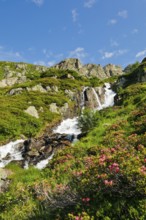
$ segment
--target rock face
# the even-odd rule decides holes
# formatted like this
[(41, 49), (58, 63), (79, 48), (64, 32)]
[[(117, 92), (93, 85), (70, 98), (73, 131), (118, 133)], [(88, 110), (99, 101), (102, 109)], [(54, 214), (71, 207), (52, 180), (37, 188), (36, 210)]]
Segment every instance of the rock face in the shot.
[(102, 65), (90, 64), (82, 65), (80, 61), (79, 60), (74, 58), (69, 58), (71, 59), (67, 59), (54, 66), (54, 68), (66, 70), (67, 69), (73, 70), (77, 72), (86, 77), (96, 77), (100, 79), (108, 78), (109, 77), (114, 76), (118, 76), (123, 74), (122, 68), (120, 66), (109, 64), (104, 67), (100, 66)]
[(78, 71), (82, 68), (82, 64), (81, 63), (78, 59), (72, 58), (68, 59), (67, 59), (63, 61), (62, 61), (56, 65), (54, 67), (58, 69), (62, 69), (67, 70), (65, 69), (74, 70), (78, 72), (80, 72)]
[(104, 67), (104, 71), (107, 77), (110, 77), (118, 75), (118, 76), (123, 74), (123, 72), (120, 66), (115, 65), (111, 64), (109, 64)]

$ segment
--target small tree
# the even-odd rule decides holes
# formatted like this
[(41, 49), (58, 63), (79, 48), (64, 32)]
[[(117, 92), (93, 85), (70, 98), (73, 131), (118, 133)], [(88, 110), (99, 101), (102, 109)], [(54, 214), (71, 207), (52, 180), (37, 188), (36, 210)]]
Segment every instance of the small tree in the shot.
[(81, 129), (82, 133), (86, 133), (93, 129), (95, 127), (96, 127), (98, 120), (98, 112), (92, 111), (94, 110), (86, 109), (85, 109), (79, 117), (78, 122), (78, 127)]

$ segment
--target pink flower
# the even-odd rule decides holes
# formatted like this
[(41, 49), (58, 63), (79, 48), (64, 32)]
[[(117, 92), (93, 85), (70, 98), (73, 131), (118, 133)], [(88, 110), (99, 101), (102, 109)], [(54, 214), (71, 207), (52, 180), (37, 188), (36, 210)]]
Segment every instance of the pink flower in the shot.
[(110, 171), (118, 173), (120, 171), (119, 164), (117, 163), (113, 163), (113, 164), (109, 166)]
[(112, 180), (108, 181), (109, 180), (104, 180), (104, 184), (107, 186), (112, 186), (113, 185), (113, 181)]
[(89, 202), (90, 200), (90, 198), (88, 197), (86, 198), (82, 198), (82, 201), (85, 202)]

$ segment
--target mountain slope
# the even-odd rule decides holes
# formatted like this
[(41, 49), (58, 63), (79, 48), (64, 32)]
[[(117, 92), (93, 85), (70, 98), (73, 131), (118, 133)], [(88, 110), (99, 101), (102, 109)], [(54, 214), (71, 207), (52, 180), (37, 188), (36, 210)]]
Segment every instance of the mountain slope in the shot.
[(74, 145), (58, 150), (54, 157), (45, 169), (40, 171), (32, 167), (26, 171), (14, 163), (7, 166), (13, 173), (10, 177), (11, 183), (8, 190), (2, 194), (0, 200), (0, 219), (32, 219), (49, 219), (88, 220), (123, 220), (127, 219), (132, 220), (146, 219), (146, 125), (146, 81), (137, 81), (137, 75), (142, 74), (141, 65), (145, 64), (140, 64), (132, 69), (123, 77), (124, 84), (120, 84), (121, 76), (115, 84), (115, 89), (117, 90), (117, 94), (115, 106), (95, 112), (92, 117), (88, 118), (89, 111), (85, 112), (85, 131), (90, 119), (94, 121), (92, 129), (89, 129), (87, 135)]

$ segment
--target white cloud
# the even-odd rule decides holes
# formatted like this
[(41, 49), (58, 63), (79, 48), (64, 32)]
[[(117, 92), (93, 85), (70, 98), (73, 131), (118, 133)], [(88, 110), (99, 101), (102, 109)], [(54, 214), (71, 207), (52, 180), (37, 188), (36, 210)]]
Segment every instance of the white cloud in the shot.
[(96, 2), (96, 0), (86, 0), (84, 4), (84, 7), (88, 8), (92, 8), (93, 6)]
[(79, 59), (83, 59), (83, 58), (87, 57), (88, 54), (86, 53), (84, 48), (80, 47), (79, 47), (74, 50), (69, 52), (69, 57), (74, 57)]
[(126, 49), (121, 49), (117, 51), (116, 52), (117, 57), (118, 56), (123, 55), (129, 51)]
[(119, 16), (125, 19), (128, 17), (128, 11), (126, 10), (122, 10), (124, 11), (120, 11), (118, 12), (118, 16)]
[(132, 34), (136, 34), (140, 31), (136, 28), (132, 30)]
[(22, 60), (20, 61), (24, 60), (21, 54), (19, 53), (21, 52), (16, 51), (15, 53), (13, 50), (9, 50), (9, 51), (5, 49), (5, 48), (1, 46), (0, 49), (0, 60), (11, 61), (18, 61)]
[(103, 51), (101, 49), (100, 53), (102, 54), (102, 59), (108, 59), (113, 57), (117, 57), (123, 55), (129, 51), (126, 49), (118, 49), (120, 50), (112, 51), (113, 52)]
[(136, 54), (136, 58), (143, 56), (145, 56), (146, 54), (146, 49), (142, 51), (141, 51)]
[(78, 14), (76, 9), (73, 9), (72, 12), (72, 16), (73, 22), (76, 22), (78, 17)]
[(39, 6), (43, 5), (44, 1), (45, 0), (32, 0), (32, 2), (36, 4), (38, 6)]
[(117, 22), (117, 20), (115, 19), (110, 19), (108, 22), (109, 25), (115, 25)]
[(55, 65), (56, 61), (54, 60), (50, 61), (46, 64), (49, 66), (51, 66)]
[(110, 58), (114, 56), (114, 52), (104, 52), (103, 57), (102, 55), (102, 59), (105, 59)]

